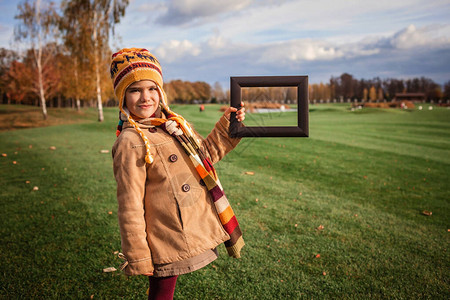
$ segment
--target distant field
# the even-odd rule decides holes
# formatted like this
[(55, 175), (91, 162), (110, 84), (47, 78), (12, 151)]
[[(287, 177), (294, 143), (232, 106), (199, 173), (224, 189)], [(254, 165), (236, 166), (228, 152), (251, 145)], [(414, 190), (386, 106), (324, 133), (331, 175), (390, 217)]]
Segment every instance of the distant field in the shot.
[[(223, 247), (219, 247), (220, 258), (206, 268), (179, 278), (175, 299), (327, 299), (331, 298), (356, 299), (448, 299), (450, 295), (449, 221), (450, 217), (450, 110), (442, 108), (408, 111), (402, 110), (364, 109), (351, 112), (347, 105), (338, 104), (310, 106), (310, 138), (271, 138), (243, 139), (237, 148), (216, 166), (225, 190), (241, 225), (246, 243), (241, 260), (228, 258)], [(0, 299), (145, 299), (147, 279), (141, 276), (128, 278), (118, 273), (102, 273), (103, 268), (120, 265), (120, 261), (114, 253), (120, 249), (116, 202), (111, 153), (103, 154), (100, 150), (110, 150), (115, 138), (117, 110), (108, 108), (105, 112), (105, 122), (97, 123), (94, 109), (83, 111), (84, 119), (81, 123), (0, 132), (0, 152), (7, 155), (0, 157), (0, 207), (2, 214), (0, 221), (1, 250)], [(173, 109), (191, 121), (200, 133), (207, 135), (220, 115), (219, 106), (209, 104), (201, 114), (196, 106), (172, 105)], [(262, 125), (291, 123), (292, 113), (266, 115), (268, 119), (259, 119)], [(69, 110), (61, 110), (62, 119), (72, 119), (76, 116)], [(0, 114), (11, 114), (16, 108), (0, 106)]]

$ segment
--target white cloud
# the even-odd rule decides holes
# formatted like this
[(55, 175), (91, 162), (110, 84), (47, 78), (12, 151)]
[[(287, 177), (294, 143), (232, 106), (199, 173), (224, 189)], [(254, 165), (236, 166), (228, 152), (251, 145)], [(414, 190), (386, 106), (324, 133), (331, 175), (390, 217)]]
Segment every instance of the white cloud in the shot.
[(200, 47), (195, 45), (191, 42), (187, 40), (180, 41), (176, 40), (171, 40), (163, 43), (154, 50), (154, 51), (158, 58), (160, 58), (169, 63), (178, 60), (187, 56), (198, 56), (201, 52)]
[[(388, 55), (387, 53), (392, 50), (406, 50), (408, 49), (419, 50), (423, 48), (432, 49), (438, 49), (444, 47), (450, 47), (450, 25), (437, 26), (439, 25), (421, 27), (417, 28), (413, 24), (393, 34), (382, 37), (375, 37), (369, 36), (357, 41), (350, 43), (341, 43), (334, 40), (322, 39), (299, 39), (261, 45), (252, 49), (259, 57), (257, 61), (260, 63), (267, 63), (274, 62), (283, 64), (287, 66), (293, 63), (298, 63), (310, 61), (329, 61), (339, 59), (349, 59), (361, 57), (368, 57), (384, 53)], [(260, 47), (264, 47), (263, 51), (258, 52)]]
[(432, 48), (450, 44), (450, 25), (440, 26), (428, 26), (420, 28), (417, 28), (413, 25), (409, 25), (408, 27), (402, 30), (397, 33), (391, 38), (390, 42), (392, 46), (398, 49), (410, 49), (418, 47), (422, 47), (427, 46)]
[(266, 50), (262, 53), (258, 61), (262, 63), (269, 61), (274, 61), (280, 63), (287, 63), (303, 61), (326, 60), (334, 59), (343, 56), (343, 53), (325, 41), (319, 41), (308, 39), (296, 40), (278, 43), (266, 46)]
[(228, 40), (222, 36), (218, 28), (215, 28), (213, 31), (213, 35), (207, 39), (207, 44), (211, 49), (216, 50), (222, 49), (226, 47), (226, 45), (232, 44), (230, 43), (232, 42)]

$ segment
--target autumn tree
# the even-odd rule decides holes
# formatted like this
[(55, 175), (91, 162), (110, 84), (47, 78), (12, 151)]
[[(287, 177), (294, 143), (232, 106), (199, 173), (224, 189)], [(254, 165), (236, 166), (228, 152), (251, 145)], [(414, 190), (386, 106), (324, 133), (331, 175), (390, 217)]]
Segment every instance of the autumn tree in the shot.
[(91, 95), (87, 92), (93, 90), (92, 84), (94, 76), (93, 68), (85, 67), (90, 65), (89, 59), (93, 51), (92, 32), (92, 27), (89, 21), (83, 15), (89, 11), (89, 1), (63, 1), (61, 5), (64, 16), (59, 23), (59, 27), (63, 35), (64, 48), (68, 62), (71, 64), (72, 68), (67, 72), (65, 77), (66, 85), (65, 95), (70, 98), (75, 99), (76, 107), (79, 112), (81, 104), (80, 99), (86, 99)]
[(369, 89), (365, 88), (363, 90), (363, 95), (362, 99), (363, 101), (367, 101), (368, 97), (368, 90)]
[(10, 65), (7, 72), (2, 76), (2, 80), (7, 99), (9, 104), (12, 100), (17, 103), (22, 103), (26, 99), (30, 92), (27, 88), (31, 85), (29, 84), (34, 82), (30, 68), (26, 64), (21, 62), (17, 60), (13, 60)]
[(26, 2), (18, 5), (19, 14), (14, 17), (22, 22), (15, 28), (15, 36), (16, 40), (24, 42), (30, 45), (30, 49), (33, 54), (33, 63), (35, 64), (37, 71), (36, 78), (38, 85), (38, 93), (43, 114), (44, 119), (47, 119), (47, 114), (45, 93), (44, 86), (44, 68), (51, 63), (51, 59), (52, 55), (47, 55), (45, 59), (43, 57), (43, 50), (45, 46), (48, 50), (52, 48), (48, 46), (53, 44), (56, 37), (56, 22), (58, 18), (53, 2), (47, 2), (41, 3), (41, 0), (27, 0)]
[[(104, 119), (103, 113), (102, 94), (104, 94), (104, 86), (102, 89), (102, 78), (107, 70), (103, 67), (109, 59), (110, 51), (109, 45), (110, 35), (114, 33), (115, 24), (119, 23), (121, 18), (124, 16), (129, 0), (68, 0), (63, 2), (64, 17), (68, 19), (66, 25), (62, 24), (63, 28), (66, 26), (72, 26), (76, 28), (75, 32), (71, 32), (65, 41), (66, 45), (77, 60), (77, 65), (82, 65), (86, 68), (91, 67), (95, 83), (95, 92), (97, 100), (98, 114), (98, 119), (101, 123)], [(74, 78), (79, 78), (79, 74), (74, 74)], [(77, 38), (80, 45), (74, 45), (73, 42), (77, 43)], [(65, 32), (71, 31), (69, 27)], [(79, 50), (78, 54), (74, 53)]]
[(7, 75), (13, 62), (18, 60), (18, 55), (15, 51), (6, 49), (4, 48), (0, 48), (0, 94), (2, 102), (4, 102), (6, 98), (8, 104), (10, 104), (10, 98), (6, 96), (7, 92)]
[(443, 95), (444, 99), (449, 100), (450, 98), (450, 81), (448, 81), (444, 84), (444, 88)]
[(372, 85), (369, 90), (369, 97), (370, 101), (375, 101), (377, 98), (376, 88)]
[(11, 64), (8, 70), (3, 77), (6, 92), (8, 98), (19, 103), (32, 104), (34, 103), (33, 99), (41, 99), (38, 97), (42, 92), (46, 97), (46, 101), (52, 97), (54, 97), (60, 92), (62, 87), (61, 78), (61, 73), (58, 67), (58, 56), (54, 54), (54, 45), (50, 45), (42, 49), (42, 57), (43, 61), (52, 60), (53, 63), (44, 64), (41, 69), (42, 81), (35, 80), (39, 75), (39, 71), (35, 63), (34, 65), (35, 58), (33, 50), (29, 49), (21, 60), (14, 60)]
[(215, 82), (213, 87), (212, 90), (212, 99), (216, 101), (217, 102), (221, 102), (225, 99), (225, 95), (222, 87), (220, 83), (219, 82)]
[(383, 90), (380, 86), (378, 89), (377, 100), (381, 100), (380, 101), (384, 99), (384, 95)]
[(199, 81), (192, 83), (192, 87), (195, 92), (195, 98), (192, 100), (200, 100), (203, 102), (205, 102), (211, 99), (211, 87), (208, 83), (200, 81)]

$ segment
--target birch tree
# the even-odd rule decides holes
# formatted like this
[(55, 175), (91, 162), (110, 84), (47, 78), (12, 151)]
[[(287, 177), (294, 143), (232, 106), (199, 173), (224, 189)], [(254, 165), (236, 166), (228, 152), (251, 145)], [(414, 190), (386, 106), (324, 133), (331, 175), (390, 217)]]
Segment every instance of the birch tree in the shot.
[(32, 1), (28, 1), (18, 5), (19, 14), (14, 17), (22, 21), (15, 29), (15, 36), (16, 40), (28, 44), (30, 49), (33, 53), (34, 62), (37, 69), (37, 77), (38, 93), (44, 119), (47, 119), (47, 114), (46, 101), (44, 87), (44, 80), (45, 80), (43, 72), (45, 66), (51, 62), (51, 55), (47, 55), (44, 60), (43, 55), (43, 51), (44, 47), (53, 44), (57, 34), (56, 27), (56, 22), (58, 18), (53, 2), (43, 2), (40, 0), (36, 0)]

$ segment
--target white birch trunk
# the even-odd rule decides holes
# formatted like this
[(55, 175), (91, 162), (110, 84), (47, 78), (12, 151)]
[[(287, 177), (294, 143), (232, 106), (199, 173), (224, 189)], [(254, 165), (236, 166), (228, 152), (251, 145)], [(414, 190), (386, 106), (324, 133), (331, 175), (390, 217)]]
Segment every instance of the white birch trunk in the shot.
[(99, 52), (97, 38), (97, 31), (99, 26), (97, 13), (98, 12), (94, 11), (94, 23), (93, 21), (94, 27), (93, 33), (94, 45), (94, 54), (96, 78), (96, 85), (97, 99), (98, 115), (98, 119), (99, 123), (104, 121), (103, 110), (101, 92), (100, 71), (99, 70)]
[[(38, 78), (39, 96), (42, 110), (43, 114), (44, 120), (46, 120), (48, 116), (47, 114), (47, 110), (45, 97), (43, 85), (42, 66), (42, 54), (41, 33), (39, 28), (38, 37), (38, 43), (37, 56), (36, 53), (36, 49), (34, 52), (37, 65), (38, 73)], [(39, 27), (40, 29), (40, 0), (37, 0), (36, 5), (36, 20)]]
[(79, 80), (78, 79), (78, 60), (75, 56), (75, 66), (74, 70), (75, 74), (75, 82), (76, 88), (75, 86), (76, 97), (75, 95), (76, 101), (76, 108), (78, 113), (80, 110), (80, 101), (78, 89)]

